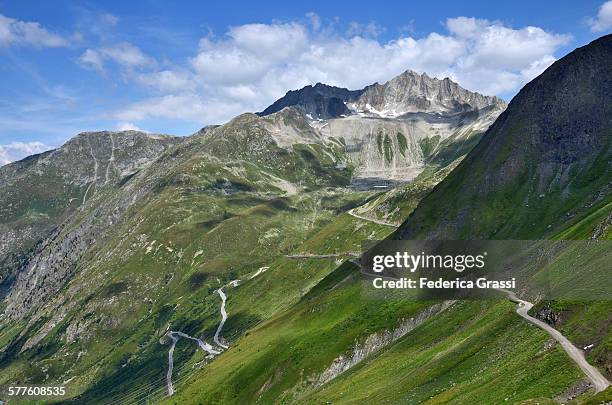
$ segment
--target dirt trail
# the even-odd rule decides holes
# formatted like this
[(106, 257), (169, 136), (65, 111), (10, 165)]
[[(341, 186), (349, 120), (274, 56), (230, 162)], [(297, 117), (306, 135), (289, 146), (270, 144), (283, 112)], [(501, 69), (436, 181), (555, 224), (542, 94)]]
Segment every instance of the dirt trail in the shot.
[(570, 357), (579, 367), (584, 373), (593, 385), (597, 393), (606, 389), (611, 384), (600, 372), (600, 371), (588, 363), (584, 356), (583, 351), (574, 346), (567, 338), (558, 331), (546, 323), (529, 315), (528, 312), (534, 305), (527, 301), (519, 299), (514, 292), (500, 288), (499, 291), (506, 293), (510, 300), (518, 304), (516, 313), (528, 321), (544, 330), (558, 342)]
[(303, 253), (299, 254), (285, 255), (286, 258), (291, 259), (322, 259), (327, 258), (344, 257), (346, 256), (359, 258), (362, 254), (358, 252), (342, 252), (340, 253), (319, 254)]
[(354, 209), (350, 209), (352, 210), (347, 211), (348, 214), (356, 218), (366, 221), (372, 222), (381, 225), (396, 228), (400, 227), (399, 226), (399, 225), (392, 223), (380, 220), (367, 217), (354, 213)]

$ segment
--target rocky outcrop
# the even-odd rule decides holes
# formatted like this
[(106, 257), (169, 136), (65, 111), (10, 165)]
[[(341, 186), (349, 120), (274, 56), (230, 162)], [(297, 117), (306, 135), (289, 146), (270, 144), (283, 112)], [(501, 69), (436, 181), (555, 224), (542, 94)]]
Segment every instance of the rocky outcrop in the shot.
[(367, 337), (364, 342), (356, 344), (350, 353), (338, 356), (326, 370), (322, 372), (316, 380), (315, 386), (320, 386), (340, 375), (376, 352), (394, 342), (413, 330), (433, 316), (449, 308), (455, 301), (444, 301), (440, 303), (432, 305), (412, 318), (403, 320), (395, 329), (375, 333)]
[(309, 115), (311, 119), (328, 119), (350, 114), (350, 112), (345, 103), (356, 100), (364, 90), (352, 90), (326, 85), (318, 82), (315, 86), (308, 85), (301, 89), (287, 92), (286, 95), (278, 100), (258, 114), (264, 116), (278, 112), (287, 107), (293, 106), (305, 114)]
[(420, 75), (413, 71), (408, 70), (398, 76), (381, 85), (377, 83), (364, 89), (363, 93), (354, 103), (348, 104), (352, 109), (376, 114), (383, 117), (391, 118), (398, 117), (407, 113), (418, 112), (446, 114), (454, 114), (482, 109), (491, 106), (498, 106), (503, 109), (506, 105), (504, 101), (496, 97), (486, 96), (466, 90), (448, 78), (441, 80), (430, 77), (424, 73)]
[(608, 230), (612, 224), (612, 212), (600, 222), (597, 225), (593, 231), (592, 235), (591, 235), (590, 239), (598, 239), (605, 235)]
[(552, 326), (555, 326), (562, 322), (562, 318), (563, 313), (557, 311), (548, 305), (546, 305), (537, 311), (534, 315), (534, 317)]

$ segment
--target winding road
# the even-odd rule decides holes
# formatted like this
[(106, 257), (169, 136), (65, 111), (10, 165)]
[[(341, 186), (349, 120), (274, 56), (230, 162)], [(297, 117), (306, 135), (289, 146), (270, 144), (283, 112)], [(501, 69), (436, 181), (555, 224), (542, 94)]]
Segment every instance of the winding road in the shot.
[[(506, 294), (511, 301), (518, 304), (516, 311), (517, 314), (533, 324), (544, 330), (557, 341), (568, 355), (579, 367), (587, 377), (594, 387), (597, 393), (605, 390), (611, 383), (603, 376), (599, 370), (588, 363), (582, 350), (573, 345), (568, 339), (557, 330), (546, 323), (529, 315), (528, 311), (533, 307), (532, 303), (521, 299), (512, 291), (504, 289), (496, 289)], [(362, 273), (367, 276), (373, 276), (364, 271), (357, 259), (348, 260), (359, 266)], [(298, 258), (298, 254), (292, 257)], [(398, 280), (393, 278), (390, 279)]]
[(224, 325), (227, 319), (227, 313), (225, 307), (227, 297), (220, 287), (217, 292), (221, 298), (222, 302), (220, 311), (221, 313), (222, 319), (215, 333), (214, 338), (215, 343), (221, 347), (227, 350), (228, 346), (219, 341), (219, 336)]
[(354, 208), (346, 212), (350, 215), (356, 218), (366, 221), (372, 222), (381, 225), (396, 228), (400, 227), (399, 226), (399, 225), (392, 223), (380, 220), (367, 217), (354, 213)]
[(168, 396), (174, 395), (174, 389), (172, 383), (173, 361), (173, 355), (176, 344), (178, 340), (172, 333), (168, 333), (165, 335), (169, 337), (172, 341), (171, 346), (168, 353), (168, 359), (169, 363), (168, 370), (166, 376), (166, 381)]
[(342, 252), (340, 253), (318, 254), (305, 253), (299, 254), (285, 255), (285, 258), (292, 259), (318, 259), (331, 258), (348, 256), (353, 257), (359, 258), (362, 254), (358, 252)]
[(528, 312), (534, 305), (527, 301), (519, 299), (513, 291), (502, 289), (497, 290), (507, 294), (510, 300), (518, 304), (516, 313), (528, 321), (544, 330), (559, 343), (572, 360), (578, 365), (593, 385), (596, 392), (600, 392), (606, 389), (611, 384), (600, 372), (600, 371), (588, 363), (584, 356), (583, 351), (574, 346), (569, 340), (558, 331), (546, 323), (529, 315)]
[[(175, 391), (172, 383), (173, 363), (173, 355), (176, 344), (181, 337), (195, 341), (200, 349), (207, 353), (207, 358), (212, 358), (216, 355), (220, 354), (224, 349), (228, 349), (229, 347), (221, 342), (219, 337), (223, 327), (227, 319), (227, 313), (225, 307), (227, 298), (222, 289), (228, 286), (237, 287), (241, 280), (237, 279), (238, 280), (233, 280), (216, 290), (222, 301), (220, 311), (222, 319), (214, 335), (214, 341), (221, 349), (217, 348), (198, 338), (195, 338), (181, 331), (167, 331), (164, 335), (169, 337), (172, 341), (168, 354), (168, 369), (166, 375), (166, 384), (168, 396), (172, 396)], [(251, 280), (269, 269), (269, 267), (262, 267), (255, 274), (250, 277)], [(163, 343), (161, 338), (159, 343)]]
[(179, 331), (168, 331), (165, 335), (169, 337), (172, 341), (171, 346), (168, 353), (168, 359), (169, 363), (168, 370), (166, 376), (166, 381), (168, 396), (174, 395), (174, 388), (172, 383), (173, 363), (173, 355), (176, 344), (181, 337), (195, 341), (200, 349), (207, 353), (209, 357), (213, 357), (221, 352), (216, 350), (213, 346), (202, 340), (198, 338), (195, 338), (184, 333)]

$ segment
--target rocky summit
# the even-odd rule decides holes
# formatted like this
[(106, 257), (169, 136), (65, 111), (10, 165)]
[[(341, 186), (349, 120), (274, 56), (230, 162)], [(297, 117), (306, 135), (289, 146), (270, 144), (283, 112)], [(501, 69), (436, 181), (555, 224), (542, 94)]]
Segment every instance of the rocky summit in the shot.
[[(439, 80), (409, 70), (382, 85), (374, 84), (355, 91), (319, 84), (290, 92), (258, 115), (265, 116), (279, 112), (284, 108), (292, 108), (301, 113), (301, 119), (307, 121), (315, 137), (325, 142), (340, 142), (344, 147), (349, 163), (355, 167), (353, 178), (354, 184), (385, 184), (411, 180), (419, 174), (429, 162), (442, 159), (448, 163), (454, 158), (467, 152), (479, 139), (478, 135), (484, 131), (506, 107), (506, 103), (496, 97), (485, 96), (464, 89), (449, 79)], [(282, 135), (286, 131), (276, 131)]]
[(408, 113), (423, 112), (427, 113), (450, 114), (461, 113), (489, 108), (503, 108), (507, 104), (502, 100), (493, 96), (484, 96), (478, 93), (466, 90), (448, 78), (441, 80), (429, 77), (426, 73), (418, 74), (409, 70), (383, 84), (376, 84), (366, 87), (355, 101), (349, 104), (353, 110), (370, 113), (383, 117), (394, 118)]

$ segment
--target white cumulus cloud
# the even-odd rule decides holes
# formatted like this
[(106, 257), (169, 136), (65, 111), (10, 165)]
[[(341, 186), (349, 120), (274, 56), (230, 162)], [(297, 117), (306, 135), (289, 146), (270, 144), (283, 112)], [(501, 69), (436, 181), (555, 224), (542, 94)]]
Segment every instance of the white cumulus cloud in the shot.
[(602, 4), (598, 11), (597, 17), (593, 18), (588, 18), (587, 23), (590, 27), (592, 32), (601, 32), (606, 31), (612, 29), (612, 0), (610, 0)]
[(50, 147), (40, 142), (13, 142), (8, 144), (0, 144), (0, 166), (19, 160), (27, 156), (45, 151), (50, 149)]
[(201, 40), (199, 47), (186, 66), (167, 67), (163, 70), (152, 69), (137, 76), (137, 81), (155, 93), (148, 98), (123, 107), (115, 116), (121, 121), (135, 121), (151, 118), (166, 118), (204, 123), (221, 123), (245, 111), (260, 111), (287, 91), (318, 82), (355, 89), (377, 82), (384, 82), (408, 69), (426, 73), (440, 78), (449, 77), (468, 89), (488, 94), (503, 95), (516, 91), (555, 61), (555, 52), (571, 40), (570, 36), (551, 32), (532, 26), (513, 28), (500, 22), (466, 17), (449, 18), (442, 33), (433, 32), (419, 37), (406, 33), (388, 41), (381, 41), (376, 37), (383, 29), (377, 26), (351, 26), (348, 34), (341, 35), (329, 27), (324, 27), (317, 15), (309, 12), (304, 23), (297, 22), (262, 24), (248, 24), (229, 28), (223, 37), (209, 36)]
[(71, 41), (58, 34), (49, 31), (37, 22), (29, 22), (17, 20), (0, 14), (0, 46), (23, 45), (28, 45), (36, 47), (65, 47), (69, 45)]
[(103, 73), (104, 69), (104, 61), (111, 60), (126, 69), (147, 67), (149, 68), (157, 66), (155, 59), (147, 55), (136, 46), (127, 42), (123, 42), (117, 44), (96, 49), (86, 49), (84, 53), (79, 57), (78, 62), (84, 67), (93, 69)]

